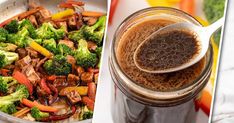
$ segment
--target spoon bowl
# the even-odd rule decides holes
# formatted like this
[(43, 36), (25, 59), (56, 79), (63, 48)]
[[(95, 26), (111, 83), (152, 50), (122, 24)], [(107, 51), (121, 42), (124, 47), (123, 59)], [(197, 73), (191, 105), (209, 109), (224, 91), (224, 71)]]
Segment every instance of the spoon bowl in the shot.
[[(187, 22), (173, 24), (160, 29), (153, 33), (147, 38), (139, 45), (134, 53), (134, 62), (137, 67), (141, 70), (150, 73), (166, 73), (178, 71), (189, 67), (193, 65), (202, 59), (205, 55), (208, 49), (210, 41), (210, 38), (212, 35), (218, 28), (222, 26), (224, 22), (224, 18), (222, 18), (218, 20), (218, 21), (211, 25), (207, 27), (203, 27), (195, 25), (190, 23), (185, 23)], [(187, 61), (186, 62), (175, 67), (171, 67), (163, 69), (151, 69), (153, 68), (148, 69), (138, 62), (138, 54), (141, 49), (141, 47), (150, 41), (150, 39), (156, 38), (158, 36), (162, 34), (170, 32), (171, 31), (181, 31), (188, 32), (193, 35), (196, 39), (197, 43), (199, 47), (198, 52)], [(155, 48), (152, 46), (151, 46), (151, 47)]]

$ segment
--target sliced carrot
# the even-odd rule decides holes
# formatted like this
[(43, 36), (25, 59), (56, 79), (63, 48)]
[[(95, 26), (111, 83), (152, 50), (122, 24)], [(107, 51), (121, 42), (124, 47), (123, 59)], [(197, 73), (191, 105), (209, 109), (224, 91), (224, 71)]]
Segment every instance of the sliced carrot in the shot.
[(33, 92), (33, 86), (26, 76), (22, 73), (18, 71), (14, 71), (13, 76), (12, 77), (16, 79), (20, 84), (22, 84), (26, 86), (31, 96)]
[(50, 106), (46, 106), (41, 104), (36, 101), (33, 101), (33, 102), (29, 100), (24, 98), (25, 99), (20, 100), (22, 101), (20, 102), (26, 106), (31, 107), (29, 108), (36, 107), (39, 109), (39, 110), (47, 112), (57, 112), (58, 110), (59, 109)]
[(84, 2), (76, 1), (69, 0), (69, 1), (64, 2), (59, 4), (59, 7), (62, 8), (74, 8), (73, 5), (82, 6), (84, 6), (85, 3)]
[(13, 116), (18, 117), (22, 116), (30, 111), (30, 108), (26, 107), (22, 109), (13, 114)]
[(106, 14), (101, 12), (87, 11), (83, 11), (82, 14), (84, 16), (95, 17), (99, 17), (104, 15)]
[(8, 19), (0, 24), (0, 27), (2, 27), (9, 23), (13, 20), (19, 20), (17, 19), (21, 20), (27, 17), (28, 16), (33, 14), (37, 12), (43, 8), (41, 7), (37, 7), (37, 8), (24, 12), (14, 16)]

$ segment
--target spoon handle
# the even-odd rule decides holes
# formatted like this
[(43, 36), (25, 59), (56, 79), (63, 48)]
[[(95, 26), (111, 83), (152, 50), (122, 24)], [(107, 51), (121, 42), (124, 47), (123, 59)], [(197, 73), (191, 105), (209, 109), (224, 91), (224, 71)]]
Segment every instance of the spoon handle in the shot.
[(224, 24), (224, 17), (221, 18), (209, 26), (207, 27), (205, 27), (207, 31), (205, 32), (208, 33), (211, 35), (217, 30)]

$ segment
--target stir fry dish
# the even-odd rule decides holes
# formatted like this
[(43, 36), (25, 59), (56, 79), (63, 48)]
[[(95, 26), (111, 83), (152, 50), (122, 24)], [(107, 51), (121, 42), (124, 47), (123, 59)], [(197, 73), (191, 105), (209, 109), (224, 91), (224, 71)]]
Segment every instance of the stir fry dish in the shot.
[(74, 120), (83, 120), (92, 118), (94, 107), (95, 97), (99, 71), (104, 32), (106, 23), (106, 14), (99, 12), (85, 10), (85, 3), (69, 0), (58, 5), (60, 12), (53, 14), (45, 8), (32, 3), (29, 4), (29, 10), (13, 17), (0, 24), (0, 107), (0, 111), (16, 117), (32, 121), (40, 121), (45, 122), (67, 120), (71, 121)]

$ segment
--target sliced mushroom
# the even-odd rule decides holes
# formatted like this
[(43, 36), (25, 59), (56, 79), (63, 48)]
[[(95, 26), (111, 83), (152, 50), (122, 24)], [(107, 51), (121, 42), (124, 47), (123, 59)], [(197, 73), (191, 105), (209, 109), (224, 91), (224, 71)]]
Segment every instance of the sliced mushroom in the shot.
[(29, 21), (36, 27), (38, 27), (38, 24), (35, 16), (34, 15), (30, 15), (28, 18)]
[(71, 49), (75, 49), (74, 44), (72, 41), (68, 40), (59, 40), (59, 44), (64, 44), (71, 48)]
[(87, 25), (91, 26), (95, 24), (97, 22), (98, 18), (94, 17), (83, 17), (84, 23), (85, 21)]
[(74, 104), (82, 100), (81, 97), (77, 91), (74, 90), (68, 93), (66, 94), (68, 95), (66, 95), (69, 100), (72, 104)]
[(76, 15), (73, 15), (69, 17), (67, 23), (69, 28), (74, 29), (76, 29), (77, 25), (76, 27), (77, 23), (77, 19)]

